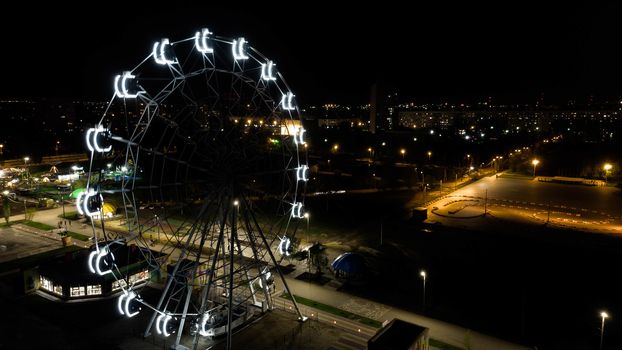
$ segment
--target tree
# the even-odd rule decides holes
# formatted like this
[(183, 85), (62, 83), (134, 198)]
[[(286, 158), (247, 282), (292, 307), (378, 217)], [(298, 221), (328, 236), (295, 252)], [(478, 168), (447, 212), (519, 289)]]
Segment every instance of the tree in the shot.
[(322, 274), (322, 268), (328, 264), (328, 259), (325, 252), (326, 248), (321, 244), (316, 242), (314, 245), (309, 248), (309, 261), (310, 265), (316, 269), (316, 274)]

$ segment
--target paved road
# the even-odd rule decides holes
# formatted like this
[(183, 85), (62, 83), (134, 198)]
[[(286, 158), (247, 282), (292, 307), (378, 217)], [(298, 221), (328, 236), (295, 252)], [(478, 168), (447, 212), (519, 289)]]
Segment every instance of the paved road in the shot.
[(531, 179), (521, 179), (490, 176), (458, 190), (429, 204), (429, 219), (447, 224), (481, 229), (496, 228), (491, 221), (481, 218), (485, 206), (488, 213), (497, 218), (529, 224), (541, 225), (547, 222), (551, 225), (586, 231), (622, 234), (622, 218), (616, 209), (622, 206), (622, 197), (617, 195), (620, 190), (610, 187), (596, 187), (539, 182)]

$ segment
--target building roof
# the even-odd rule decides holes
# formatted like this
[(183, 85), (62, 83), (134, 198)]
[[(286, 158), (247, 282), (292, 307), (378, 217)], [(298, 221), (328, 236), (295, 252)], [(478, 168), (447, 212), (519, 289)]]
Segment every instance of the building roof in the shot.
[(427, 328), (405, 321), (398, 319), (394, 319), (375, 334), (368, 342), (369, 348), (372, 349), (395, 350), (402, 350), (409, 349), (427, 330)]
[(359, 254), (354, 253), (350, 252), (347, 252), (342, 254), (335, 259), (331, 265), (334, 271), (342, 271), (348, 274), (354, 274), (361, 273), (365, 272), (366, 267), (364, 257)]
[[(56, 283), (101, 283), (107, 280), (115, 278), (111, 274), (107, 274), (103, 276), (91, 273), (88, 267), (88, 258), (90, 253), (94, 248), (89, 249), (81, 249), (77, 251), (69, 253), (62, 257), (50, 260), (40, 263), (39, 268), (40, 274), (51, 279)], [(115, 263), (121, 271), (130, 274), (144, 269), (147, 264), (139, 247), (135, 246), (116, 245), (113, 249), (113, 253), (115, 257)]]

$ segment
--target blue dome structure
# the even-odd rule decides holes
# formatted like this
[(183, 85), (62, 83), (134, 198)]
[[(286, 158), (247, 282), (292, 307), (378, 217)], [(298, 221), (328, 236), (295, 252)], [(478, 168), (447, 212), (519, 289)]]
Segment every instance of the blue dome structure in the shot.
[(335, 274), (337, 278), (355, 279), (362, 278), (365, 274), (367, 270), (365, 260), (363, 256), (359, 254), (350, 252), (346, 252), (337, 257), (332, 263), (331, 267)]

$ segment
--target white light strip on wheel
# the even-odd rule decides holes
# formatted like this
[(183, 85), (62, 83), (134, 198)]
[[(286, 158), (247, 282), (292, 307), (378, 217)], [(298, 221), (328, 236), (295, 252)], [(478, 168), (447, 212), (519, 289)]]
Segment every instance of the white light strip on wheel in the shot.
[(162, 334), (162, 333), (160, 325), (162, 319), (165, 315), (166, 314), (161, 314), (157, 317), (156, 322), (156, 330), (158, 334)]
[[(89, 217), (93, 217), (94, 215), (99, 214), (99, 210), (98, 212), (91, 212), (88, 207), (89, 198), (93, 197), (94, 196), (99, 194), (96, 192), (91, 188), (89, 188), (88, 192), (82, 192), (85, 193), (85, 194), (82, 205), (82, 209), (83, 209), (81, 214), (85, 215)], [(100, 211), (103, 206), (103, 198), (100, 193), (99, 195), (100, 199), (100, 206), (101, 204)]]
[(170, 336), (170, 332), (169, 334), (167, 328), (168, 323), (172, 318), (172, 316), (168, 315), (164, 318), (164, 320), (162, 326), (162, 332), (165, 337), (166, 337)]
[(286, 92), (288, 93), (282, 95), (281, 104), (283, 110), (291, 111), (289, 110), (295, 110), (295, 108), (292, 101), (295, 95), (290, 92)]
[(297, 180), (298, 181), (308, 181), (307, 175), (308, 169), (309, 169), (307, 165), (303, 165), (301, 166), (296, 168)]
[(104, 247), (99, 253), (96, 258), (95, 261), (95, 269), (99, 275), (104, 275), (110, 273), (112, 273), (112, 270), (110, 269), (103, 271), (101, 270), (100, 266), (101, 260), (102, 258), (110, 253), (108, 247)]
[(273, 71), (273, 67), (275, 64), (271, 60), (266, 63), (262, 63), (261, 66), (262, 67), (261, 72), (261, 78), (264, 80), (268, 81), (272, 81), (276, 80), (276, 76), (274, 76)]
[(242, 36), (241, 38), (233, 40), (232, 47), (232, 53), (235, 60), (244, 60), (249, 58), (250, 57), (246, 55), (245, 51), (245, 47), (244, 47), (247, 42), (246, 41)]
[(127, 292), (124, 291), (124, 293), (120, 295), (118, 299), (117, 306), (118, 310), (121, 315), (125, 315), (124, 309), (123, 306), (123, 302), (127, 295)]
[(88, 148), (90, 152), (94, 152), (95, 150), (92, 145), (90, 139), (91, 141), (91, 134), (95, 132), (95, 129), (93, 128), (89, 128), (87, 131), (85, 136), (86, 140), (87, 148)]
[(304, 128), (300, 127), (301, 128), (296, 128), (294, 134), (294, 143), (297, 145), (305, 145), (306, 143), (304, 139), (304, 134), (306, 131)]
[(279, 253), (282, 255), (289, 256), (290, 254), (289, 250), (291, 245), (291, 242), (289, 238), (285, 236), (283, 236), (280, 240), (279, 247), (278, 245), (279, 251)]
[(200, 335), (205, 336), (209, 335), (208, 334), (207, 330), (205, 328), (207, 321), (209, 320), (210, 314), (211, 313), (207, 312), (203, 315), (201, 323)]
[(129, 94), (127, 86), (127, 79), (133, 79), (136, 77), (130, 73), (132, 72), (127, 71), (122, 74), (115, 77), (114, 84), (115, 95), (120, 98), (135, 98), (142, 92), (138, 92), (134, 94)]
[(82, 209), (82, 203), (83, 199), (86, 194), (86, 191), (84, 191), (79, 193), (77, 198), (76, 199), (76, 208), (78, 212), (80, 215), (84, 215), (85, 214), (83, 210)]
[(175, 63), (175, 59), (170, 59), (166, 57), (166, 53), (165, 51), (167, 46), (170, 46), (170, 42), (168, 38), (164, 38), (159, 42), (154, 42), (152, 53), (156, 63), (162, 65), (172, 64)]
[(112, 146), (106, 147), (108, 148), (103, 148), (99, 146), (97, 139), (98, 134), (104, 133), (108, 132), (108, 129), (104, 128), (102, 125), (98, 125), (94, 132), (93, 141), (93, 145), (96, 151), (100, 153), (109, 152), (112, 148)]
[(98, 251), (96, 249), (89, 254), (88, 261), (88, 266), (91, 273), (95, 274), (96, 272), (93, 266), (93, 259), (98, 253)]
[(97, 138), (99, 134), (104, 133), (109, 131), (101, 125), (99, 125), (95, 128), (89, 128), (86, 133), (86, 139), (87, 147), (91, 152), (95, 152), (103, 153), (108, 152), (112, 149), (112, 145), (106, 148), (102, 148), (99, 144)]
[(292, 206), (291, 216), (295, 218), (303, 218), (302, 208), (303, 204), (300, 202), (295, 202)]
[(213, 53), (214, 50), (208, 46), (208, 36), (213, 33), (209, 32), (208, 28), (203, 28), (201, 32), (196, 32), (195, 37), (195, 46), (199, 52), (203, 53), (204, 54), (209, 53)]
[(125, 303), (124, 307), (125, 315), (130, 318), (135, 316), (140, 312), (136, 311), (132, 313), (131, 313), (129, 309), (130, 303), (132, 300), (136, 298), (136, 295), (134, 291), (129, 291), (129, 292), (126, 299), (125, 298)]

